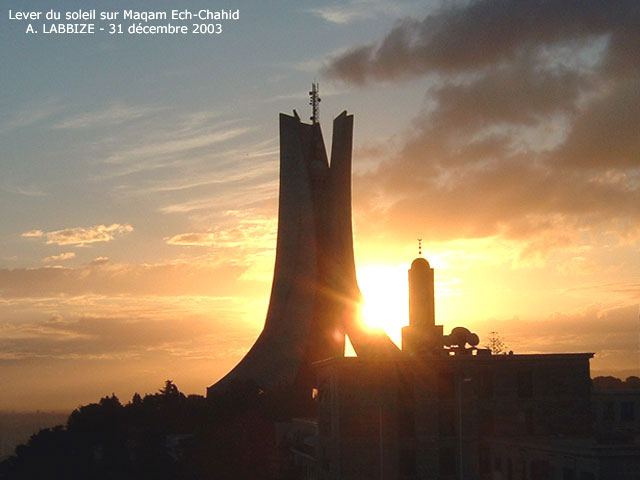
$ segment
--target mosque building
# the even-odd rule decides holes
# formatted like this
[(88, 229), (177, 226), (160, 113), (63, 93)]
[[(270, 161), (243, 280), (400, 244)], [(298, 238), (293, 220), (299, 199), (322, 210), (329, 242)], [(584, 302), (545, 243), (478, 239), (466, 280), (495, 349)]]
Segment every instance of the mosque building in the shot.
[(318, 375), (318, 438), (316, 474), (318, 479), (493, 479), (587, 479), (624, 478), (602, 476), (606, 461), (594, 462), (588, 443), (591, 433), (591, 385), (589, 363), (592, 353), (492, 355), (490, 350), (478, 348), (479, 337), (464, 327), (455, 327), (449, 335), (443, 335), (443, 327), (434, 322), (434, 272), (425, 258), (414, 259), (409, 272), (409, 325), (402, 330), (402, 352), (395, 358), (368, 358), (348, 357), (328, 359), (315, 364)]

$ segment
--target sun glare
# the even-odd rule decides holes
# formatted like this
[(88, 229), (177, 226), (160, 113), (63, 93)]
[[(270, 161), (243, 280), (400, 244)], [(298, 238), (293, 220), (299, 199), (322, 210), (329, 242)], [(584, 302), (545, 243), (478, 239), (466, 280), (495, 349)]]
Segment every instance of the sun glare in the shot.
[(363, 296), (362, 317), (364, 324), (372, 328), (382, 328), (396, 344), (400, 345), (401, 339), (401, 328), (408, 324), (408, 298), (407, 265), (368, 265), (357, 269), (359, 285)]

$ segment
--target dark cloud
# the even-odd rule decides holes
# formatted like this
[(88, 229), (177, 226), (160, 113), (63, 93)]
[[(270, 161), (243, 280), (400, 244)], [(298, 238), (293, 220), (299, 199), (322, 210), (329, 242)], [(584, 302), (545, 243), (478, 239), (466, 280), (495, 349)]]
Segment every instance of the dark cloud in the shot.
[(499, 234), (539, 244), (537, 236), (557, 231), (555, 246), (568, 244), (583, 231), (613, 231), (627, 236), (640, 219), (640, 3), (633, 1), (491, 1), (454, 3), (420, 20), (404, 19), (378, 43), (356, 47), (328, 61), (323, 68), (326, 76), (355, 85), (425, 76), (428, 87), (425, 105), (397, 153), (354, 181), (361, 232), (389, 230), (399, 237), (414, 236), (416, 227), (434, 240), (483, 237)]
[(638, 27), (640, 23), (640, 6), (633, 0), (604, 2), (596, 0), (576, 2), (570, 0), (533, 2), (528, 0), (487, 0), (458, 4), (450, 8), (444, 8), (422, 20), (404, 19), (379, 43), (356, 47), (330, 60), (324, 67), (325, 75), (359, 85), (371, 80), (391, 80), (429, 73), (449, 74), (473, 71), (501, 63), (511, 63), (518, 55), (553, 44), (587, 39), (601, 35), (610, 35), (613, 56), (607, 62), (611, 68), (638, 61), (638, 53), (628, 47), (638, 46)]
[(91, 294), (108, 295), (156, 295), (163, 296), (186, 295), (210, 295), (214, 293), (218, 296), (234, 294), (235, 281), (247, 267), (224, 264), (195, 264), (185, 263), (146, 265), (121, 265), (111, 264), (102, 259), (97, 259), (88, 266), (77, 268), (42, 268), (0, 269), (0, 298), (38, 298), (54, 296), (74, 296)]
[(453, 83), (445, 83), (431, 91), (431, 97), (437, 102), (437, 108), (431, 115), (437, 118), (439, 124), (452, 128), (456, 128), (458, 132), (493, 124), (536, 125), (543, 116), (576, 111), (576, 104), (582, 89), (588, 85), (590, 78), (567, 69), (552, 71), (539, 70), (535, 61), (529, 58), (522, 58), (512, 64), (498, 67), (482, 74), (479, 78), (461, 84)]
[(614, 168), (625, 169), (636, 169), (640, 167), (640, 68), (634, 77), (622, 80), (611, 87), (611, 92), (593, 103), (580, 115), (576, 117), (566, 141), (554, 154), (557, 161), (573, 167), (582, 167), (600, 169)]
[(183, 315), (179, 317), (155, 318), (150, 314), (129, 317), (90, 315), (74, 316), (67, 320), (57, 316), (47, 320), (24, 322), (2, 322), (3, 335), (0, 339), (0, 349), (5, 357), (19, 359), (48, 357), (76, 359), (85, 358), (120, 358), (124, 356), (135, 358), (147, 355), (149, 350), (162, 350), (166, 352), (179, 348), (184, 356), (188, 356), (191, 350), (198, 351), (208, 347), (220, 348), (215, 333), (225, 324), (225, 340), (232, 342), (234, 335), (238, 335), (238, 326), (229, 325), (229, 319), (222, 313), (215, 321), (203, 315)]
[[(451, 238), (473, 238), (504, 234), (510, 237), (525, 240), (531, 235), (550, 230), (581, 229), (596, 225), (614, 225), (614, 220), (623, 217), (638, 218), (640, 201), (640, 191), (636, 188), (629, 191), (620, 187), (617, 183), (597, 182), (580, 173), (573, 173), (560, 176), (547, 167), (518, 161), (493, 161), (478, 168), (468, 167), (450, 168), (439, 175), (420, 177), (409, 161), (384, 164), (374, 173), (362, 178), (362, 191), (373, 186), (403, 196), (384, 209), (371, 208), (364, 213), (372, 228), (379, 228), (381, 222), (387, 222), (381, 229), (388, 228), (397, 235), (412, 238), (417, 224), (428, 226), (428, 239), (433, 240), (445, 240)], [(616, 226), (618, 233), (623, 234), (625, 230), (634, 229), (634, 224)]]

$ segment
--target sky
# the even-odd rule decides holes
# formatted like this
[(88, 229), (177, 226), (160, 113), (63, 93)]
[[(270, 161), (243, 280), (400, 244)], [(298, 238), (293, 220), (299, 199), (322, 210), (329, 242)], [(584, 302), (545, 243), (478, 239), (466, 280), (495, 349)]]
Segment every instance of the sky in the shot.
[[(480, 335), (482, 345), (493, 331), (516, 353), (593, 352), (592, 375), (640, 376), (640, 4), (636, 1), (413, 1), (369, 0), (327, 1), (245, 0), (232, 2), (96, 0), (46, 2), (7, 0), (0, 11), (0, 377), (4, 386), (0, 410), (71, 409), (114, 393), (126, 402), (134, 392), (153, 393), (171, 378), (183, 392), (200, 394), (241, 360), (263, 327), (272, 277), (277, 230), (278, 114), (296, 109), (304, 119), (310, 114), (307, 96), (311, 81), (320, 82), (320, 118), (326, 140), (331, 137), (331, 119), (345, 109), (354, 114), (353, 203), (355, 255), (366, 312), (378, 312), (367, 321), (384, 327), (395, 341), (407, 321), (406, 274), (422, 237), (423, 252), (436, 272), (436, 320), (446, 331), (463, 324)], [(9, 11), (46, 11), (52, 7), (63, 12), (95, 8), (100, 11), (238, 8), (239, 20), (224, 20), (219, 35), (26, 34), (27, 21), (9, 18)]]

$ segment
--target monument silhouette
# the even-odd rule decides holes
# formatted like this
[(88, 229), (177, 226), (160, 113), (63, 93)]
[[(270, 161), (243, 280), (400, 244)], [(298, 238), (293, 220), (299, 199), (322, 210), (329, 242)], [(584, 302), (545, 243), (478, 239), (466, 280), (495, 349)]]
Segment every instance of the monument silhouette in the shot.
[(318, 84), (313, 84), (310, 92), (312, 109), (311, 124), (303, 123), (294, 109), (293, 116), (280, 113), (280, 177), (277, 248), (270, 300), (263, 331), (251, 349), (235, 368), (219, 381), (207, 389), (207, 395), (227, 389), (234, 382), (253, 382), (263, 390), (291, 389), (310, 398), (315, 379), (312, 363), (323, 359), (344, 356), (345, 334), (349, 336), (357, 356), (388, 356), (400, 351), (383, 331), (368, 331), (359, 319), (361, 295), (357, 282), (353, 246), (351, 203), (351, 183), (353, 116), (344, 111), (334, 119), (330, 163), (327, 156), (318, 116)]

